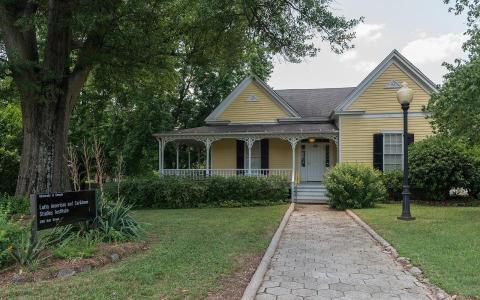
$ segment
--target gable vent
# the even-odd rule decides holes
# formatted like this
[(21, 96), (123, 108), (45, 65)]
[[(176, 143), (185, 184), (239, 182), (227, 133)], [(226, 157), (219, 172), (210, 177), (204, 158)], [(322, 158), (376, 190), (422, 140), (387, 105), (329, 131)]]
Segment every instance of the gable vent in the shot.
[(250, 95), (247, 97), (247, 101), (258, 101), (258, 99), (256, 95)]
[(390, 80), (392, 81), (389, 81), (385, 87), (385, 89), (397, 89), (402, 87), (402, 86), (399, 82), (395, 80)]

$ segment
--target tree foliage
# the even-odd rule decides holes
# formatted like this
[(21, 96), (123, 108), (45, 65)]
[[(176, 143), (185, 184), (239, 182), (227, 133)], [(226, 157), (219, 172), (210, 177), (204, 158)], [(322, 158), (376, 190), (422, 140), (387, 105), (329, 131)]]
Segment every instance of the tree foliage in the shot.
[[(201, 75), (203, 66), (210, 72), (219, 72), (216, 79), (231, 80), (214, 67), (232, 65), (239, 66), (251, 49), (261, 49), (268, 55), (279, 54), (292, 61), (315, 55), (320, 48), (312, 39), (318, 37), (337, 53), (351, 47), (352, 29), (360, 21), (335, 15), (330, 7), (332, 0), (313, 1), (303, 0), (248, 0), (236, 1), (198, 0), (172, 0), (168, 1), (148, 0), (107, 0), (103, 1), (87, 0), (2, 0), (0, 4), (0, 42), (4, 51), (1, 62), (6, 76), (12, 76), (20, 95), (23, 119), (24, 137), (19, 178), (16, 190), (17, 194), (67, 189), (65, 156), (68, 130), (72, 112), (86, 83), (100, 88), (93, 91), (100, 103), (90, 103), (90, 109), (108, 109), (114, 106), (121, 109), (106, 114), (119, 128), (136, 126), (133, 121), (126, 122), (118, 115), (136, 113), (137, 120), (143, 121), (139, 105), (146, 104), (148, 97), (154, 98), (153, 109), (175, 95), (174, 88), (183, 83), (178, 78)], [(139, 103), (125, 100), (132, 96), (132, 86), (140, 82), (134, 97)], [(189, 71), (177, 78), (177, 71), (188, 65)], [(108, 84), (104, 90), (101, 78), (108, 78)], [(163, 118), (161, 113), (144, 118)], [(129, 152), (138, 153), (140, 148), (134, 147)], [(180, 122), (181, 113), (177, 112), (177, 121)], [(117, 139), (116, 145), (126, 141)], [(93, 73), (95, 80), (88, 80)], [(191, 122), (183, 116), (183, 122)], [(86, 88), (85, 94), (93, 93)], [(167, 109), (162, 112), (175, 113)], [(218, 64), (220, 60), (228, 63)]]
[(18, 104), (12, 103), (4, 105), (0, 104), (0, 195), (4, 193), (12, 194), (15, 190), (16, 181), (19, 167), (21, 143), (22, 141), (22, 129), (20, 108), (19, 108)]
[(462, 60), (458, 58), (454, 64), (443, 63), (448, 70), (444, 83), (440, 88), (438, 93), (433, 94), (431, 99), (427, 108), (432, 114), (432, 124), (437, 131), (453, 137), (465, 137), (469, 143), (474, 144), (480, 143), (480, 136), (478, 133), (480, 129), (480, 32), (479, 28), (480, 14), (480, 0), (443, 0), (446, 4), (450, 5), (449, 11), (459, 15), (465, 15), (468, 28), (466, 32), (468, 39), (463, 46), (463, 50), (467, 53), (467, 59)]

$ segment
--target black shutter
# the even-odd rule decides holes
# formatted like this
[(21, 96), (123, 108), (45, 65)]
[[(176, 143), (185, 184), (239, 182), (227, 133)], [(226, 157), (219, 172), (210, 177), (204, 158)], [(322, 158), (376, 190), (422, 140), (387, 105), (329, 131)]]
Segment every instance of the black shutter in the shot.
[(379, 133), (373, 135), (373, 164), (374, 168), (379, 169), (377, 170), (383, 171), (383, 134)]
[(236, 149), (236, 161), (237, 169), (241, 170), (244, 169), (244, 141), (240, 140), (237, 140)]
[(414, 143), (414, 134), (412, 133), (408, 133), (407, 136), (407, 144), (409, 145), (413, 143)]
[(261, 142), (261, 169), (269, 169), (269, 140), (267, 139), (262, 139)]

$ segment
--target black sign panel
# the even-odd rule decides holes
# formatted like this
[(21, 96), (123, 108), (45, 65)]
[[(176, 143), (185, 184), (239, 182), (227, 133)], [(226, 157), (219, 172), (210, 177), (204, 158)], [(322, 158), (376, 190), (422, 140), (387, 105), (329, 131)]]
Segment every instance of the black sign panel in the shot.
[(93, 220), (96, 216), (96, 202), (95, 191), (80, 191), (76, 192), (53, 193), (32, 195), (31, 200), (32, 200), (31, 207), (35, 209), (34, 214), (36, 217), (37, 230), (40, 230), (87, 220)]

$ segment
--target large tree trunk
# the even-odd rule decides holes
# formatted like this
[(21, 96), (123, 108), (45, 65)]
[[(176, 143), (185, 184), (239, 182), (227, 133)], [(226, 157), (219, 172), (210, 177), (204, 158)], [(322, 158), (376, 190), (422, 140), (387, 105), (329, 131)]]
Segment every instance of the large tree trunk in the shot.
[(68, 171), (66, 163), (66, 154), (68, 127), (74, 105), (89, 72), (89, 67), (76, 73), (72, 74), (58, 86), (52, 86), (47, 90), (56, 89), (56, 93), (32, 94), (24, 94), (22, 101), (23, 135), (23, 145), (19, 173), (16, 190), (16, 195), (26, 195), (36, 193), (70, 191)]
[(31, 99), (22, 102), (23, 125), (23, 146), (19, 174), (16, 191), (16, 195), (25, 195), (30, 193), (51, 192), (56, 192), (68, 190), (68, 172), (65, 160), (67, 133), (70, 115), (66, 110), (65, 101), (60, 101), (40, 99)]

